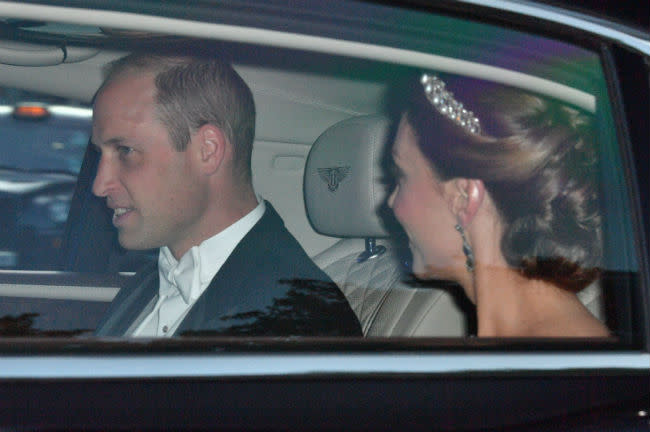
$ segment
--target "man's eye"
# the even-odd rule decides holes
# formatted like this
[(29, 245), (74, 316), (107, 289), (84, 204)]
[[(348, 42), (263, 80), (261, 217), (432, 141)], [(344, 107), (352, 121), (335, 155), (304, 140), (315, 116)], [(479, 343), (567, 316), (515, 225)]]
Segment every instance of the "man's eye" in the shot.
[(117, 149), (118, 152), (121, 157), (127, 156), (128, 155), (133, 152), (133, 149), (131, 147), (123, 146), (119, 146)]

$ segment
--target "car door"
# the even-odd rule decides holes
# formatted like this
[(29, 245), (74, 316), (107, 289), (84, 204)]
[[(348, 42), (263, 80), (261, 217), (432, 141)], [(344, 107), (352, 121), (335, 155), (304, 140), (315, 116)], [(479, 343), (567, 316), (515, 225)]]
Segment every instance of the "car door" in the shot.
[(281, 1), (181, 2), (24, 1), (0, 3), (4, 41), (25, 42), (74, 54), (76, 48), (99, 51), (94, 59), (54, 66), (14, 66), (0, 61), (0, 80), (35, 88), (56, 77), (57, 91), (71, 95), (78, 91), (88, 104), (101, 80), (100, 67), (127, 51), (176, 52), (196, 46), (231, 56), (252, 84), (259, 108), (257, 171), (265, 194), (283, 196), (291, 228), (318, 252), (329, 247), (334, 240), (323, 239), (308, 227), (302, 204), (302, 172), (306, 155), (318, 135), (340, 120), (377, 111), (390, 114), (390, 95), (399, 98), (397, 78), (426, 68), (453, 75), (462, 82), (480, 80), (543, 94), (589, 111), (597, 121), (600, 146), (600, 177), (606, 226), (606, 261), (601, 282), (606, 321), (614, 337), (602, 339), (523, 339), (475, 338), (469, 332), (453, 338), (186, 338), (141, 340), (92, 337), (92, 328), (64, 327), (59, 321), (37, 322), (31, 314), (39, 301), (62, 301), (58, 317), (81, 316), (95, 321), (138, 264), (156, 257), (155, 253), (140, 255), (119, 249), (104, 203), (90, 193), (98, 156), (87, 150), (65, 230), (63, 261), (58, 271), (0, 271), (4, 299), (23, 300), (24, 308), (0, 318), (5, 330), (0, 339), (0, 425), (9, 429), (49, 430), (72, 429), (222, 429), (245, 430), (327, 429), (526, 430), (647, 430), (650, 405), (650, 343), (648, 157), (650, 105), (650, 37), (646, 28), (630, 27), (580, 13), (530, 2), (285, 2)]

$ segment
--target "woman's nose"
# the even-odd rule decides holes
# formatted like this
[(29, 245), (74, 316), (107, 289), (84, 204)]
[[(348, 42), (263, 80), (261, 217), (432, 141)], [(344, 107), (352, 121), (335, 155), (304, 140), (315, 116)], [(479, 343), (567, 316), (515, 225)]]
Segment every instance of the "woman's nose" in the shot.
[(395, 198), (397, 192), (398, 186), (395, 186), (390, 194), (387, 202), (388, 206), (392, 209)]

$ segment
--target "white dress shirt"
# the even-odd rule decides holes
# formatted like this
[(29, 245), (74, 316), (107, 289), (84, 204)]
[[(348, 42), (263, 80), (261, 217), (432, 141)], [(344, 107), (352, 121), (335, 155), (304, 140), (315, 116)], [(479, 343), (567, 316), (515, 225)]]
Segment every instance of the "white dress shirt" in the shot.
[(261, 218), (265, 210), (265, 205), (263, 199), (258, 199), (258, 206), (242, 218), (224, 230), (187, 251), (178, 261), (175, 258), (167, 246), (160, 248), (158, 264), (160, 285), (158, 298), (153, 309), (136, 327), (130, 336), (143, 337), (171, 337), (177, 328), (196, 301), (201, 295), (240, 241)]

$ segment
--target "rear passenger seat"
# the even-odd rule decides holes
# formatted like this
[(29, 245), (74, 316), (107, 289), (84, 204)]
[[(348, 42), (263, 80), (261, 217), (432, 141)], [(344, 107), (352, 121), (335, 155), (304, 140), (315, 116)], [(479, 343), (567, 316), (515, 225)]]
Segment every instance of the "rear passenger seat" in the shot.
[[(382, 337), (392, 336), (425, 337), (457, 337), (466, 335), (468, 330), (467, 318), (447, 289), (431, 287), (413, 287), (404, 282), (406, 276), (395, 249), (390, 240), (390, 235), (377, 211), (384, 204), (387, 193), (382, 165), (386, 154), (391, 125), (389, 120), (381, 115), (354, 117), (337, 123), (322, 134), (312, 147), (305, 166), (304, 189), (306, 210), (313, 228), (321, 234), (342, 238), (339, 242), (314, 257), (314, 261), (337, 283), (346, 296), (360, 321), (364, 335)], [(599, 284), (595, 283), (581, 292), (578, 296), (594, 315), (603, 320), (601, 290)]]
[(389, 234), (377, 211), (385, 200), (387, 191), (383, 179), (385, 175), (382, 164), (391, 121), (381, 116), (364, 116), (349, 119), (334, 125), (321, 135), (312, 147), (305, 167), (304, 188), (306, 211), (314, 229), (321, 234), (344, 238), (314, 258), (315, 262), (340, 286), (360, 321), (365, 336), (462, 336), (466, 334), (466, 318), (456, 305), (453, 297), (446, 289), (412, 287), (403, 282), (405, 275), (396, 252), (389, 239)]

